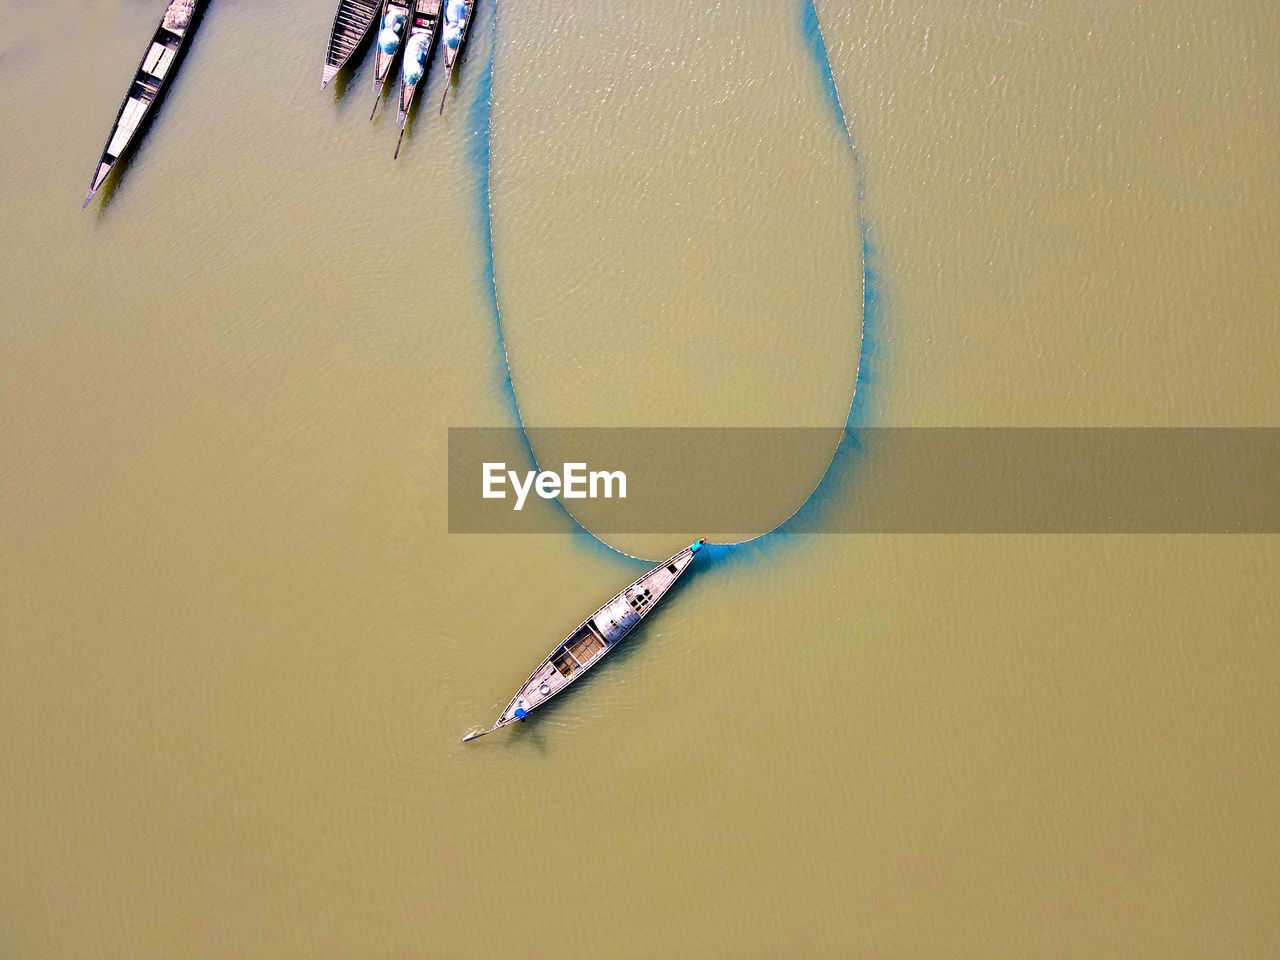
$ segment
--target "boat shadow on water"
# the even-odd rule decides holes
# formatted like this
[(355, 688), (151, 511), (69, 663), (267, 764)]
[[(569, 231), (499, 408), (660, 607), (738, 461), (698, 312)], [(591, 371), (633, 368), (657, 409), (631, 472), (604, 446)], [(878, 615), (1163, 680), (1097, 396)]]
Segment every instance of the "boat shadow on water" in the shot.
[(131, 157), (126, 157), (116, 163), (115, 167), (107, 179), (95, 194), (98, 200), (93, 216), (99, 220), (104, 219), (120, 185), (127, 178)]
[[(395, 158), (402, 154), (407, 152), (415, 136), (415, 130), (420, 121), (429, 121), (435, 119), (434, 114), (423, 117), (422, 104), (415, 101), (411, 110), (406, 116), (403, 128), (403, 135), (400, 139), (399, 149), (395, 153)], [(424, 88), (422, 96), (417, 99), (425, 99), (431, 95), (432, 87), (429, 82)], [(430, 138), (430, 128), (419, 136)]]
[(360, 72), (360, 64), (340, 71), (330, 83), (332, 90), (332, 99), (335, 106), (339, 105), (343, 102), (352, 86), (353, 81)]
[[(387, 105), (389, 101), (394, 100), (395, 94), (395, 88), (391, 87), (390, 92), (386, 89), (381, 90), (377, 95), (373, 111), (368, 119), (375, 127), (380, 125), (383, 119), (383, 115), (387, 112)], [(392, 111), (393, 123), (394, 121), (394, 113)], [(394, 102), (391, 108), (394, 111)]]
[(137, 139), (141, 141), (131, 146), (129, 150), (114, 163), (111, 171), (94, 194), (94, 217), (98, 220), (104, 219), (117, 195), (129, 180), (135, 160), (146, 151), (146, 135), (155, 119), (154, 114), (158, 111), (152, 111), (153, 116), (148, 117), (146, 123), (139, 128)]

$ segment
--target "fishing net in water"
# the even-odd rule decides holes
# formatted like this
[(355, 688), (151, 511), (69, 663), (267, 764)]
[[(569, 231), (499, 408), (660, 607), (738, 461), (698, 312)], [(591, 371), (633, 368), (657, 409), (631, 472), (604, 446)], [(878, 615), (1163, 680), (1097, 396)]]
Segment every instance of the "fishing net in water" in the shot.
[(191, 20), (195, 5), (195, 0), (172, 0), (165, 12), (162, 23), (165, 28), (176, 32), (185, 30)]

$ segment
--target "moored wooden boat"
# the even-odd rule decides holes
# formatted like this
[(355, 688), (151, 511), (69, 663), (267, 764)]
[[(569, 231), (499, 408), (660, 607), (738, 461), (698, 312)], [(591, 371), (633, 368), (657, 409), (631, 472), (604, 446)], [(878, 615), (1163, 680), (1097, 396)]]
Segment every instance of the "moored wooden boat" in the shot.
[(575, 682), (630, 633), (641, 620), (653, 609), (690, 565), (705, 541), (699, 540), (656, 567), (614, 597), (582, 623), (543, 661), (509, 703), (491, 728), (469, 734), (463, 742), (478, 738), (524, 718)]
[(455, 69), (465, 42), (473, 17), (475, 0), (447, 0), (444, 13), (444, 23), (442, 34), (447, 77), (445, 89), (441, 99), (439, 111), (442, 115), (448, 94), (453, 82)]
[(182, 56), (194, 31), (205, 0), (170, 0), (125, 96), (82, 204), (82, 210), (106, 180), (115, 165), (134, 142), (139, 132), (150, 118), (180, 66)]
[(406, 121), (419, 87), (424, 83), (433, 47), (438, 34), (444, 0), (414, 0), (403, 57), (398, 115), (397, 122), (401, 130), (395, 152), (397, 158), (403, 138)]
[(322, 77), (323, 90), (351, 58), (377, 20), (381, 0), (339, 0), (328, 43)]
[(382, 91), (399, 54), (405, 34), (411, 0), (383, 0), (375, 46), (375, 74), (373, 84), (373, 90), (376, 99), (370, 119), (376, 114)]

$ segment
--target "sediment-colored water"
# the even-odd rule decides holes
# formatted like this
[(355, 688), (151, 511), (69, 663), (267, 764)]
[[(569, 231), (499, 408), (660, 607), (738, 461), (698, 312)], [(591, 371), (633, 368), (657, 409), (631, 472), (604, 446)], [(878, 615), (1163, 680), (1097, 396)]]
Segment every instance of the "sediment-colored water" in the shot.
[[(644, 2), (480, 4), (469, 53), (443, 119), (437, 68), (397, 163), (392, 109), (369, 125), (371, 57), (335, 92), (317, 90), (330, 7), (212, 2), (161, 116), (103, 204), (77, 209), (116, 107), (160, 11), (150, 3), (76, 4), (62, 13), (0, 0), (0, 164), (8, 190), (0, 217), (0, 643), (0, 955), (19, 957), (1271, 956), (1275, 953), (1277, 600), (1280, 545), (1265, 536), (774, 536), (711, 558), (620, 651), (536, 721), (465, 747), (565, 631), (644, 568), (583, 536), (448, 536), (444, 497), (448, 426), (571, 425), (840, 425), (848, 416), (875, 425), (1280, 425), (1276, 177), (1278, 30), (1268, 4), (975, 2), (968, 5), (726, 2), (683, 15)], [(857, 498), (858, 470), (823, 480), (821, 498)], [(627, 552), (666, 556), (667, 537), (610, 540)], [(820, 463), (796, 465), (797, 503), (823, 476)], [(828, 69), (853, 145), (828, 96)]]

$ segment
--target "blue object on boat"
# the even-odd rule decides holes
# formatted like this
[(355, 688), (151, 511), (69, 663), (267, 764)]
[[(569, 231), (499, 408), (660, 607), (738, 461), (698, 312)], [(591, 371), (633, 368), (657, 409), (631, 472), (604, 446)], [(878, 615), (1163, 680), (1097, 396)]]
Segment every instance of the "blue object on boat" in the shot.
[(406, 45), (405, 52), (405, 62), (403, 68), (404, 80), (406, 84), (412, 85), (420, 82), (425, 74), (425, 64), (427, 49), (427, 44), (424, 35), (420, 33), (411, 35)]
[(521, 719), (527, 715), (527, 711), (521, 706), (517, 706), (514, 711), (514, 717)]
[(692, 553), (696, 554), (701, 548), (704, 542), (700, 540), (692, 544), (689, 549)]

